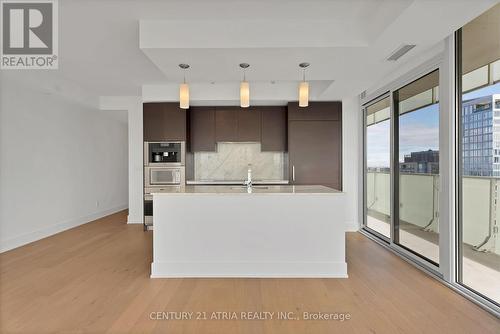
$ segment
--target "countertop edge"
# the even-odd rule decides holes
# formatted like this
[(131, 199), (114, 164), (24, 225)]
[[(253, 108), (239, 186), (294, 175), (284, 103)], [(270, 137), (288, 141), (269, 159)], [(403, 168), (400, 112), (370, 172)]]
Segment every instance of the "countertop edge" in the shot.
[(238, 192), (172, 192), (168, 193), (162, 192), (157, 193), (151, 193), (151, 195), (156, 196), (169, 196), (173, 195), (178, 196), (192, 196), (205, 195), (209, 196), (226, 195), (232, 195), (244, 196), (263, 195), (267, 196), (272, 195), (297, 195), (301, 196), (306, 195), (314, 195), (329, 196), (344, 195), (347, 193), (343, 192), (299, 192), (295, 193), (291, 192), (254, 192), (250, 193)]
[[(206, 181), (190, 180), (186, 180), (186, 185), (244, 185), (244, 181), (239, 182), (237, 181)], [(289, 181), (287, 180), (261, 180), (251, 182), (255, 185), (289, 185)]]

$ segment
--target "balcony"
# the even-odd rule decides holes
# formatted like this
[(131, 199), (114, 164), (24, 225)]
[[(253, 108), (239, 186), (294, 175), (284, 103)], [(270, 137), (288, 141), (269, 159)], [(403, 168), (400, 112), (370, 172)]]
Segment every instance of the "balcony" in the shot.
[[(497, 285), (500, 280), (500, 242), (497, 222), (500, 222), (500, 209), (499, 178), (475, 177), (463, 177), (463, 280), (464, 284), (496, 301), (500, 301), (500, 290)], [(435, 174), (401, 174), (399, 187), (400, 195), (400, 243), (435, 262), (439, 262), (439, 216), (438, 212), (439, 204), (439, 176)], [(385, 236), (390, 236), (390, 174), (386, 172), (367, 171), (367, 226)]]

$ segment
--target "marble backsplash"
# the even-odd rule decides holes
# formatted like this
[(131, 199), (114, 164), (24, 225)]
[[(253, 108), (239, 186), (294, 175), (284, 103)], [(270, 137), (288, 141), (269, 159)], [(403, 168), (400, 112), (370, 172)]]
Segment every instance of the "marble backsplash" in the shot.
[(261, 143), (235, 143), (219, 142), (217, 145), (217, 152), (194, 152), (194, 174), (195, 180), (213, 180), (217, 181), (232, 180), (243, 180), (247, 178), (247, 172), (248, 164), (252, 164), (252, 178), (255, 180), (282, 180), (286, 178), (285, 174), (286, 164), (286, 153), (282, 152), (261, 152)]

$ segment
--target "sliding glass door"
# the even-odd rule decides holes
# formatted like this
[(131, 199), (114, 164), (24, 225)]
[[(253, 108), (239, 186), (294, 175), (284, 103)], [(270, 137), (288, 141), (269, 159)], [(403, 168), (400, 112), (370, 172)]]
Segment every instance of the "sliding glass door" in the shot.
[(365, 98), (363, 106), (364, 132), (364, 219), (363, 232), (370, 237), (384, 241), (397, 253), (428, 269), (461, 293), (475, 299), (488, 309), (499, 312), (500, 308), (500, 4), (497, 4), (462, 28), (452, 37), (446, 39), (443, 54), (422, 64), (404, 76), (379, 89), (388, 92), (376, 99)]
[(390, 182), (391, 175), (390, 162), (391, 158), (390, 141), (391, 128), (390, 109), (390, 96), (384, 96), (377, 99), (364, 108), (366, 148), (365, 165), (365, 183), (366, 187), (365, 200), (365, 226), (370, 232), (376, 234), (388, 242), (390, 238), (391, 207), (390, 203), (391, 199)]
[(398, 89), (393, 92), (395, 125), (394, 130), (394, 201), (394, 243), (416, 255), (438, 266), (439, 262), (439, 127), (439, 69), (428, 74)]
[(437, 69), (364, 105), (364, 125), (365, 135), (364, 184), (365, 190), (364, 213), (364, 229), (374, 235), (414, 257), (423, 263), (427, 263), (432, 270), (439, 266), (439, 70)]
[(458, 260), (457, 281), (470, 290), (482, 296), (494, 304), (500, 304), (500, 237), (499, 233), (500, 217), (500, 5), (497, 5), (469, 23), (457, 33), (457, 69), (459, 80), (459, 96), (457, 117), (459, 121), (458, 137), (459, 157), (458, 200)]

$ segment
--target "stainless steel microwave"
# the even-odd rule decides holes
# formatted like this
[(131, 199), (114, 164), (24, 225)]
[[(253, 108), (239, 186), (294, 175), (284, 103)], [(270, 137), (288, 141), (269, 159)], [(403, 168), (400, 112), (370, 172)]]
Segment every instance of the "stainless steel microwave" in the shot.
[(144, 166), (163, 166), (167, 167), (176, 166), (185, 166), (185, 141), (172, 141), (170, 142), (144, 142)]
[(180, 186), (185, 184), (185, 167), (145, 167), (144, 172), (144, 188), (154, 188), (168, 186)]

